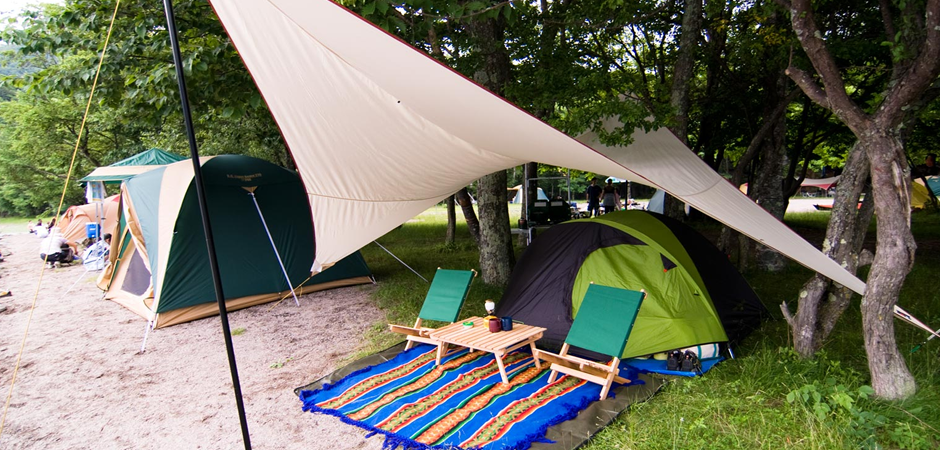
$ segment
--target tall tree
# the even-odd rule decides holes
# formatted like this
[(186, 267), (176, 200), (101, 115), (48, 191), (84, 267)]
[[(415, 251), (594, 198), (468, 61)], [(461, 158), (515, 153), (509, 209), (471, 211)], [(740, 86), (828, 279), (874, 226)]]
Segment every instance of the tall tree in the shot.
[[(895, 11), (887, 1), (863, 6), (868, 9), (879, 9), (882, 15), (888, 42), (892, 46), (891, 75), (880, 96), (881, 100), (872, 111), (867, 111), (852, 99), (846, 88), (843, 70), (830, 52), (829, 43), (835, 37), (827, 37), (817, 24), (815, 9), (809, 0), (776, 0), (790, 11), (792, 27), (816, 74), (791, 64), (787, 71), (792, 80), (817, 104), (828, 109), (851, 130), (858, 140), (857, 151), (864, 151), (869, 161), (875, 212), (878, 218), (876, 251), (862, 302), (863, 327), (873, 387), (877, 396), (888, 399), (906, 398), (916, 391), (916, 383), (897, 347), (894, 333), (893, 312), (902, 284), (913, 264), (916, 246), (910, 228), (910, 170), (899, 134), (899, 128), (911, 108), (937, 78), (940, 73), (940, 0), (928, 0), (924, 3), (904, 2), (900, 11)], [(902, 19), (900, 25), (894, 21), (899, 14)]]
[[(478, 179), (478, 204), (480, 215), (480, 262), (481, 274), (485, 283), (496, 285), (505, 285), (509, 279), (514, 260), (509, 221), (506, 189), (507, 185), (507, 175), (504, 169)], [(505, 86), (510, 82), (510, 59), (504, 43), (505, 19), (501, 14), (494, 17), (486, 16), (472, 18), (466, 24), (478, 63), (472, 77), (484, 87), (498, 95), (502, 95)]]

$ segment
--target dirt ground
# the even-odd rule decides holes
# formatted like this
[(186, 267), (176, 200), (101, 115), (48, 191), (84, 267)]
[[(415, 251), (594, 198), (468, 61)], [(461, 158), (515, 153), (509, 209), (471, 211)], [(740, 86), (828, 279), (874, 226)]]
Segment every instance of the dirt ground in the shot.
[[(145, 353), (139, 353), (147, 321), (117, 304), (102, 299), (102, 293), (94, 284), (94, 274), (85, 274), (81, 264), (44, 271), (38, 255), (39, 240), (31, 234), (21, 233), (0, 236), (5, 261), (0, 263), (0, 291), (10, 290), (14, 295), (0, 299), (0, 345), (0, 392), (5, 402), (40, 276), (42, 281), (0, 441), (0, 449), (238, 449), (243, 445), (219, 317), (154, 330), (149, 336)], [(365, 432), (336, 418), (303, 412), (293, 389), (326, 375), (356, 350), (366, 329), (385, 318), (367, 298), (372, 286), (357, 286), (304, 295), (298, 308), (292, 301), (258, 306), (229, 314), (232, 329), (244, 328), (244, 332), (233, 337), (252, 445), (256, 449), (381, 449), (381, 437), (364, 438)], [(77, 280), (74, 289), (62, 295)]]

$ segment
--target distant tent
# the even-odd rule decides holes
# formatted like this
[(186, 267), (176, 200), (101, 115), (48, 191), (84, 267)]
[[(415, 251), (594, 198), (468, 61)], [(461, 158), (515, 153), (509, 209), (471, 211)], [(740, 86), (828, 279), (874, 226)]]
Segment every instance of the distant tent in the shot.
[(119, 195), (114, 195), (99, 203), (72, 206), (67, 209), (59, 223), (64, 237), (71, 243), (77, 243), (87, 238), (87, 225), (101, 223), (100, 235), (107, 233), (113, 233), (118, 221), (119, 211)]
[[(263, 160), (237, 154), (201, 158), (209, 211), (228, 310), (234, 310), (290, 296), (290, 290), (252, 198), (253, 192), (292, 285), (303, 292), (371, 282), (370, 271), (358, 251), (310, 278), (315, 252), (314, 233), (305, 191), (297, 174)], [(98, 285), (106, 291), (105, 296), (162, 327), (218, 314), (199, 209), (193, 184), (193, 166), (188, 160), (155, 169), (127, 180), (121, 190), (121, 213), (110, 251), (110, 265), (98, 280)]]
[(703, 344), (740, 340), (757, 327), (767, 311), (741, 274), (713, 244), (688, 226), (662, 215), (641, 211), (619, 211), (595, 218), (570, 221), (555, 226), (542, 233), (524, 252), (514, 270), (496, 312), (496, 316), (509, 316), (524, 323), (548, 328), (538, 345), (558, 348), (565, 338), (590, 283), (647, 292), (622, 357), (638, 356)]
[(831, 177), (819, 179), (804, 179), (802, 183), (801, 182), (801, 187), (816, 187), (825, 190), (827, 190), (837, 184), (840, 177), (836, 176), (837, 177)]
[(99, 181), (109, 184), (118, 184), (134, 176), (154, 169), (159, 166), (171, 164), (188, 158), (179, 155), (173, 154), (157, 148), (153, 148), (107, 166), (97, 168), (87, 176), (78, 181), (83, 184), (94, 181)]
[[(515, 191), (515, 194), (510, 202), (510, 203), (515, 204), (523, 204), (523, 190), (521, 184), (514, 187), (507, 189), (510, 191)], [(549, 201), (549, 199), (542, 188), (537, 188), (537, 199), (540, 200)]]
[(940, 177), (936, 176), (926, 177), (927, 183), (926, 186), (921, 178), (915, 178), (912, 184), (911, 197), (911, 205), (913, 209), (922, 209), (927, 207), (932, 200), (927, 185), (933, 193), (935, 197), (940, 197)]
[(665, 193), (666, 192), (660, 189), (657, 189), (654, 194), (651, 198), (648, 204), (647, 209), (649, 211), (656, 212), (662, 214), (664, 210)]
[(927, 185), (936, 197), (940, 198), (940, 176), (930, 176), (926, 177)]

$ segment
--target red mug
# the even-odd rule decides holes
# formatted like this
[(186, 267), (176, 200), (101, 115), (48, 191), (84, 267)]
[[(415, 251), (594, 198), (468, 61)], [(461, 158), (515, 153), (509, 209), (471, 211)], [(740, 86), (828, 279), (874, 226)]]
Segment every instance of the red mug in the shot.
[(501, 331), (501, 324), (500, 319), (496, 318), (490, 318), (489, 321), (488, 327), (490, 332), (497, 332)]

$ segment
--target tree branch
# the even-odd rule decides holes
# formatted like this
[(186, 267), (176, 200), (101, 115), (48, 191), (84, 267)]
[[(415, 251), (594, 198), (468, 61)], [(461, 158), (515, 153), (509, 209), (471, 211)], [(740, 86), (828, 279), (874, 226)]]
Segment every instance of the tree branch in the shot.
[(893, 23), (893, 17), (890, 10), (891, 2), (888, 0), (879, 0), (879, 4), (883, 21), (884, 21), (887, 42), (895, 43), (896, 30)]
[[(867, 116), (851, 99), (846, 92), (841, 72), (828, 49), (820, 31), (815, 22), (812, 7), (810, 0), (794, 0), (789, 4), (792, 27), (801, 45), (821, 79), (825, 90), (825, 98), (819, 95), (821, 91), (814, 81), (810, 87), (811, 76), (791, 65), (786, 71), (787, 75), (798, 85), (819, 105), (832, 111), (855, 132), (860, 132), (859, 125), (868, 120)], [(787, 5), (778, 0), (781, 5)]]
[(783, 99), (778, 103), (769, 117), (767, 117), (761, 127), (751, 140), (747, 150), (739, 160), (732, 176), (732, 185), (739, 186), (743, 180), (745, 171), (747, 166), (754, 157), (760, 147), (760, 143), (764, 140), (774, 127), (777, 122), (786, 110), (788, 105), (800, 94), (800, 90), (794, 89)]
[(908, 71), (896, 82), (888, 85), (891, 86), (884, 95), (885, 101), (875, 115), (875, 120), (885, 127), (892, 128), (901, 123), (904, 117), (903, 108), (907, 107), (929, 87), (940, 74), (940, 0), (928, 0), (926, 8), (926, 21), (925, 26), (926, 36), (919, 53)]

